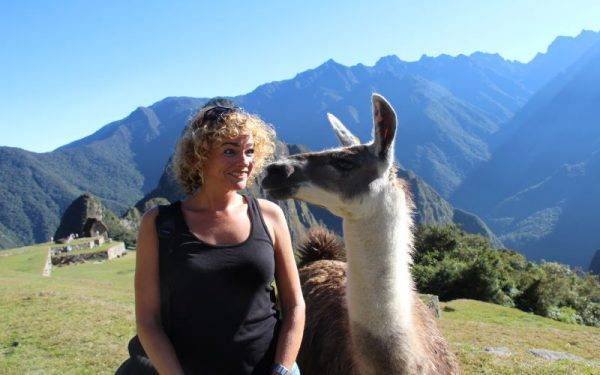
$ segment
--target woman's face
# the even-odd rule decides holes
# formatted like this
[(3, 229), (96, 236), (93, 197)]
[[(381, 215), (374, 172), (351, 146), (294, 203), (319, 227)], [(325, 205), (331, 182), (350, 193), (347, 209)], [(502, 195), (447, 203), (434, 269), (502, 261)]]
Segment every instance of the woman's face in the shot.
[(244, 189), (247, 184), (248, 178), (252, 171), (254, 164), (254, 144), (252, 135), (242, 135), (237, 137), (225, 139), (213, 145), (205, 164), (203, 172), (203, 184), (211, 189), (217, 189), (227, 191)]

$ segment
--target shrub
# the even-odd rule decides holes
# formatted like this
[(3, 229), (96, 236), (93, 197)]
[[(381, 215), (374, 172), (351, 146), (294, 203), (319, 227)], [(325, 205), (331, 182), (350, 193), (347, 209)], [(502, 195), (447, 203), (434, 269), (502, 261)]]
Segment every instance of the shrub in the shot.
[(560, 321), (567, 323), (576, 324), (580, 324), (583, 322), (581, 316), (578, 315), (576, 310), (572, 308), (567, 306), (558, 308), (558, 307), (553, 306), (548, 310), (547, 317)]
[(590, 302), (581, 310), (580, 314), (583, 324), (589, 325), (591, 326), (600, 327), (600, 303)]
[(543, 262), (539, 264), (527, 261), (525, 257), (512, 250), (494, 250), (487, 239), (478, 235), (467, 234), (455, 225), (440, 227), (426, 225), (418, 228), (415, 235), (415, 248), (413, 274), (419, 292), (435, 294), (443, 301), (459, 298), (470, 298), (518, 308), (561, 321), (599, 326), (600, 316), (600, 283), (597, 276), (589, 274), (579, 275), (565, 265), (552, 262)]

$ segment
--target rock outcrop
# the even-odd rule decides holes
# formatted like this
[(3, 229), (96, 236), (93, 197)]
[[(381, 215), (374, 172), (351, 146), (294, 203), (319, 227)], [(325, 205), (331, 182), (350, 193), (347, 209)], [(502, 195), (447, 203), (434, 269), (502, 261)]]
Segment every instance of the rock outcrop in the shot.
[(101, 202), (97, 199), (89, 194), (86, 193), (75, 199), (67, 208), (62, 216), (60, 224), (54, 235), (55, 240), (67, 237), (71, 234), (77, 234), (80, 236), (84, 236), (84, 227), (88, 219), (94, 219), (98, 221), (102, 221), (104, 208)]
[(95, 236), (97, 232), (102, 235), (123, 241), (130, 247), (135, 241), (135, 232), (123, 224), (117, 215), (103, 205), (98, 198), (86, 193), (75, 199), (67, 208), (62, 216), (60, 224), (54, 235), (56, 241), (69, 237), (72, 233), (82, 237), (88, 237)]
[(102, 236), (108, 239), (108, 229), (106, 225), (100, 220), (96, 218), (92, 217), (87, 219), (84, 225), (83, 230), (83, 236), (86, 237)]
[(549, 350), (545, 349), (531, 349), (527, 351), (533, 355), (544, 359), (553, 361), (562, 360), (583, 361), (583, 358), (569, 353), (554, 351)]

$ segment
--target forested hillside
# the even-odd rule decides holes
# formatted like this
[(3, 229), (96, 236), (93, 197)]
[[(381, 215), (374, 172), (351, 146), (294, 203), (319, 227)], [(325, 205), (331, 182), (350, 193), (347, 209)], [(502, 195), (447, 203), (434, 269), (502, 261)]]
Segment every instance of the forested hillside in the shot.
[(552, 259), (587, 268), (593, 254), (600, 246), (600, 238), (597, 234), (595, 218), (600, 207), (600, 85), (600, 41), (574, 64), (543, 87), (514, 118), (511, 123), (507, 124), (504, 131), (510, 134), (505, 141), (495, 152), (490, 160), (482, 165), (471, 175), (454, 195), (453, 200), (459, 205), (484, 216), (498, 233), (508, 246), (519, 249), (533, 259)]

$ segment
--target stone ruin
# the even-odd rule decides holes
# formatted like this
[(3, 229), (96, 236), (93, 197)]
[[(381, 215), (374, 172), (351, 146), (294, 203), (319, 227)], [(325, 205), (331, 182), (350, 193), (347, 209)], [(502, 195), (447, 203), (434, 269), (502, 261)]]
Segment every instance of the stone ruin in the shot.
[(94, 247), (93, 242), (91, 243), (86, 243), (73, 246), (74, 247), (69, 246), (69, 249), (65, 248), (55, 248), (50, 250), (50, 261), (52, 266), (62, 266), (87, 262), (92, 261), (101, 261), (110, 260), (124, 256), (127, 252), (123, 242), (116, 242), (105, 250), (97, 252), (87, 252), (71, 254), (72, 251), (77, 250), (92, 248)]
[[(107, 229), (106, 225), (102, 223), (103, 213), (103, 208), (101, 202), (97, 199), (86, 193), (74, 200), (67, 208), (62, 216), (60, 224), (53, 237), (56, 242), (62, 242), (73, 234), (83, 238), (87, 224), (89, 230), (97, 221), (102, 225), (96, 224), (95, 226), (98, 230), (107, 233)], [(94, 219), (91, 223), (88, 219)]]
[(87, 219), (83, 227), (83, 237), (98, 237), (102, 236), (106, 240), (108, 237), (108, 229), (106, 225), (100, 220), (94, 217), (92, 217)]

